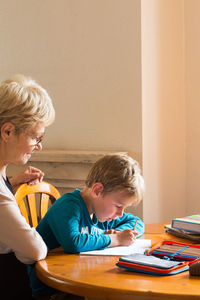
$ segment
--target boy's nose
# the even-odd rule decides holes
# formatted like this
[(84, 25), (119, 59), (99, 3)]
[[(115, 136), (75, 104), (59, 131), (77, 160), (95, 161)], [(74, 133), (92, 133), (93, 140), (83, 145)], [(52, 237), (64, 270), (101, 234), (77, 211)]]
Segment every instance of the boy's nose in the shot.
[(123, 215), (124, 209), (122, 208), (118, 210), (117, 215), (120, 217), (124, 216)]

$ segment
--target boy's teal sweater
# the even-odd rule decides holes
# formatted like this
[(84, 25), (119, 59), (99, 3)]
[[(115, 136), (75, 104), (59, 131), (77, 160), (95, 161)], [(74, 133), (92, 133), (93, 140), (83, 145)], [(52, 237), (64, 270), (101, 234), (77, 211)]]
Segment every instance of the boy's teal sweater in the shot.
[[(74, 192), (65, 194), (53, 204), (39, 224), (36, 229), (40, 234), (45, 242), (49, 250), (62, 246), (64, 252), (71, 253), (75, 253), (105, 248), (109, 246), (111, 242), (110, 236), (104, 233), (105, 230), (114, 229), (119, 230), (132, 229), (137, 219), (138, 221), (136, 228), (139, 237), (144, 233), (144, 223), (138, 218), (129, 213), (128, 214), (124, 213), (122, 217), (118, 217), (110, 222), (107, 221), (103, 223), (99, 222), (95, 217), (91, 220), (89, 213), (81, 195), (80, 190), (76, 189)], [(28, 270), (33, 294), (38, 296), (51, 293), (44, 284), (42, 284), (36, 276), (34, 270), (34, 266), (29, 266)]]

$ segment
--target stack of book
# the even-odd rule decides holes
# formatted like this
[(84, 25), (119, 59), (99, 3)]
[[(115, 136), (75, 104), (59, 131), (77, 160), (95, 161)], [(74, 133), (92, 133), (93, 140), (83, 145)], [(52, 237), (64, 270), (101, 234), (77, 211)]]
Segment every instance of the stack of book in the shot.
[(166, 232), (175, 236), (179, 237), (184, 238), (198, 242), (200, 242), (200, 214), (196, 214), (198, 215), (193, 215), (180, 218), (176, 218), (172, 220), (171, 224), (167, 225), (165, 225)]

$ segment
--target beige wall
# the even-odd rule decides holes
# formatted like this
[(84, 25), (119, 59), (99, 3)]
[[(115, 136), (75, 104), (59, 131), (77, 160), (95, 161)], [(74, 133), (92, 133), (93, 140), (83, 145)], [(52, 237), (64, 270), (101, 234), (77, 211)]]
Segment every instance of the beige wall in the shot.
[(142, 94), (143, 144), (143, 170), (147, 188), (143, 208), (143, 215), (146, 222), (170, 220), (171, 218), (199, 212), (200, 208), (200, 186), (199, 182), (200, 176), (200, 120), (199, 116), (200, 108), (200, 86), (199, 82), (200, 74), (200, 0), (143, 0), (141, 12), (142, 26)]
[(116, 150), (129, 151), (136, 154), (137, 158), (141, 156), (142, 147), (141, 143), (141, 56), (140, 33), (140, 0), (103, 0), (99, 1), (89, 0), (42, 0), (20, 0), (16, 1), (9, 0), (1, 2), (0, 19), (1, 51), (0, 55), (1, 65), (0, 80), (14, 73), (19, 72), (31, 75), (47, 88), (54, 101), (57, 115), (56, 122), (49, 128), (44, 145), (45, 149), (74, 150)]
[(185, 194), (186, 190), (185, 185), (185, 108), (184, 85), (184, 41), (183, 20), (184, 6), (182, 0), (168, 0), (144, 0), (142, 3), (142, 102), (143, 130), (143, 172), (146, 184), (146, 191), (144, 199), (143, 214), (146, 223), (152, 222), (167, 221), (179, 214), (184, 216), (186, 203)]
[(186, 99), (186, 142), (187, 148), (186, 157), (187, 167), (186, 171), (187, 177), (187, 214), (198, 213), (200, 212), (200, 1), (196, 0), (185, 0), (185, 42), (186, 64), (186, 83), (185, 87)]
[(15, 73), (23, 73), (33, 76), (48, 90), (54, 101), (57, 114), (56, 122), (48, 129), (44, 145), (44, 149), (69, 150), (98, 150), (129, 151), (143, 166), (143, 171), (146, 183), (146, 192), (143, 205), (138, 210), (140, 216), (144, 215), (145, 222), (167, 221), (176, 216), (195, 211), (200, 207), (199, 196), (200, 160), (199, 156), (200, 142), (199, 96), (200, 92), (199, 77), (200, 63), (199, 52), (200, 4), (199, 0), (68, 0), (29, 0), (1, 1), (0, 18), (0, 30), (1, 44), (0, 59), (1, 65), (0, 80)]
[[(142, 154), (142, 127), (141, 104), (141, 7), (140, 0), (57, 0), (16, 0), (1, 1), (0, 18), (0, 28), (1, 46), (0, 57), (1, 65), (0, 80), (15, 73), (24, 73), (33, 77), (48, 90), (53, 99), (56, 110), (56, 122), (49, 127), (43, 145), (46, 150), (96, 150), (127, 151), (141, 162)], [(141, 205), (138, 213), (142, 218)]]

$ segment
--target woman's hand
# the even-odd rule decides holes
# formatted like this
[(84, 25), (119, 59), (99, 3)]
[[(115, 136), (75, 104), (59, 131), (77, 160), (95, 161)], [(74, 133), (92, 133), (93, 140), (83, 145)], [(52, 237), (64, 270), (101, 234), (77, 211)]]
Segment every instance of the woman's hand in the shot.
[(10, 179), (10, 182), (13, 188), (18, 185), (23, 184), (21, 183), (26, 183), (30, 185), (33, 185), (38, 183), (42, 181), (44, 176), (44, 173), (40, 170), (31, 166), (28, 166), (26, 169)]

